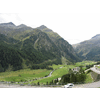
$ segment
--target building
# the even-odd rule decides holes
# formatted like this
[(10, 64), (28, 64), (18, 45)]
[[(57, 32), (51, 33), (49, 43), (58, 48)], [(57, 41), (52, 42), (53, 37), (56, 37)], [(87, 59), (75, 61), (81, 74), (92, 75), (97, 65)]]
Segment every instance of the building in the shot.
[(75, 72), (79, 72), (80, 68), (81, 67), (75, 67), (77, 68), (73, 68), (72, 71)]

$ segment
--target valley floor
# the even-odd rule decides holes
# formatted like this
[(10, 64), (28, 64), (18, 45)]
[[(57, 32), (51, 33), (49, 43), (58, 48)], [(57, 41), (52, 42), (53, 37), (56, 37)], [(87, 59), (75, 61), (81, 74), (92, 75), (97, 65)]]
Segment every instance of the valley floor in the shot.
[[(74, 65), (55, 65), (49, 66), (53, 68), (53, 70), (49, 70), (43, 69), (33, 70), (27, 69), (15, 71), (9, 72), (1, 72), (0, 75), (0, 88), (62, 88), (65, 86), (63, 85), (47, 85), (46, 87), (47, 82), (49, 83), (53, 80), (58, 79), (56, 78), (60, 78), (64, 75), (68, 73), (70, 67), (72, 69), (78, 66), (83, 65), (83, 66), (95, 63), (96, 62), (88, 62), (84, 61), (86, 62), (81, 62), (77, 63)], [(85, 84), (77, 85), (74, 86), (74, 88), (79, 87), (89, 87), (91, 86), (92, 88), (91, 84), (93, 84), (93, 79), (92, 80), (91, 75), (92, 74), (88, 73), (85, 81)], [(98, 84), (100, 83), (96, 83), (94, 82), (96, 84), (94, 84), (96, 87), (100, 87)], [(84, 71), (86, 68), (87, 67), (83, 67)], [(40, 87), (38, 84), (39, 81)], [(87, 84), (88, 83), (90, 84)], [(86, 84), (88, 85), (85, 85)]]

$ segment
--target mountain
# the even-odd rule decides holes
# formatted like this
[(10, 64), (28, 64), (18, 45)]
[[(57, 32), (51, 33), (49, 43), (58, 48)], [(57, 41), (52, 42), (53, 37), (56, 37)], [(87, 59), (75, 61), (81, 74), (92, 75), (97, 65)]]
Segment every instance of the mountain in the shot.
[(80, 43), (73, 45), (73, 46), (75, 50), (83, 59), (87, 60), (91, 60), (100, 61), (100, 34), (97, 34), (97, 35), (91, 38), (90, 40), (84, 41)]
[[(0, 57), (0, 69), (1, 67), (2, 71), (11, 70), (18, 70), (24, 68), (29, 68), (33, 69), (44, 68), (51, 69), (47, 66), (49, 65), (56, 64), (70, 64), (75, 62), (80, 61), (80, 59), (76, 53), (71, 45), (56, 33), (54, 32), (50, 29), (43, 25), (37, 28), (34, 28), (34, 29), (23, 24), (16, 26), (13, 23), (5, 23), (0, 25)], [(9, 24), (11, 24), (10, 28), (9, 26), (8, 28)]]
[(61, 54), (61, 56), (65, 58), (66, 60), (66, 58), (70, 60), (68, 61), (73, 61), (71, 62), (76, 61), (80, 61), (80, 59), (76, 53), (71, 45), (65, 40), (55, 32), (54, 32), (50, 29), (43, 25), (37, 28), (39, 29), (47, 34), (51, 40), (52, 40), (59, 50)]
[(15, 39), (18, 40), (22, 39), (25, 35), (33, 30), (33, 28), (27, 26), (23, 24), (22, 24), (18, 26), (15, 25), (11, 22), (7, 23), (4, 23), (0, 24), (0, 34), (3, 34), (7, 36)]
[(100, 38), (100, 34), (95, 35), (97, 36), (92, 37), (92, 39), (96, 39)]
[(27, 26), (23, 24), (20, 25), (16, 27), (19, 28), (21, 28), (26, 27), (27, 29)]
[(11, 22), (7, 23), (1, 23), (0, 26), (5, 27), (15, 27), (15, 25)]
[(45, 25), (41, 25), (41, 26), (37, 28), (41, 30), (41, 31), (48, 32), (54, 32), (52, 30), (47, 28)]

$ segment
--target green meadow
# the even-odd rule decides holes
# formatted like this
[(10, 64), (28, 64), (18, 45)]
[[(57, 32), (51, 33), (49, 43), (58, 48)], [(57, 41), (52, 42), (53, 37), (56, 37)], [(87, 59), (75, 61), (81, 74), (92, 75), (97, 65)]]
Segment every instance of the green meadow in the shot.
[[(42, 77), (48, 76), (52, 70), (42, 69), (30, 70), (32, 69), (24, 69), (15, 71), (7, 72), (1, 72), (0, 75), (0, 81), (4, 81), (17, 82), (27, 82), (24, 84), (30, 84), (28, 83), (33, 84), (37, 84), (39, 82), (41, 84), (46, 84), (47, 82), (49, 83), (53, 80), (59, 78), (60, 78), (64, 75), (68, 73), (70, 67), (71, 69), (79, 66), (85, 66), (83, 67), (84, 71), (86, 69), (86, 65), (96, 64), (95, 63), (97, 62), (89, 61), (84, 61), (82, 62), (77, 62), (76, 64), (72, 65), (57, 65), (53, 64), (52, 66), (48, 66), (54, 69), (54, 71), (51, 76), (52, 77), (50, 77), (42, 78)], [(94, 81), (92, 79), (90, 73), (88, 73), (86, 79), (85, 83), (89, 83)], [(43, 79), (37, 79), (40, 78), (41, 78)]]
[(91, 65), (97, 63), (93, 61), (81, 61), (83, 62), (79, 62), (75, 63), (76, 68), (77, 67), (80, 66), (84, 66), (85, 67), (87, 65)]
[(43, 69), (29, 70), (31, 69), (25, 69), (21, 70), (8, 72), (1, 72), (0, 75), (0, 81), (8, 81), (19, 82), (33, 80), (33, 79), (43, 77), (47, 75), (51, 72), (51, 70)]
[[(31, 82), (30, 81), (31, 84), (36, 83), (40, 82), (38, 83), (43, 84), (41, 83), (46, 84), (48, 82), (49, 83), (53, 80), (59, 78), (68, 73), (70, 67), (71, 69), (76, 67), (73, 65), (58, 65), (59, 66), (57, 67), (57, 65), (53, 65), (54, 66), (49, 66), (51, 67), (55, 69), (57, 69), (53, 72), (51, 76), (52, 77), (49, 77), (42, 79)], [(63, 68), (60, 68), (61, 66)], [(60, 69), (58, 69), (56, 68), (59, 68)]]

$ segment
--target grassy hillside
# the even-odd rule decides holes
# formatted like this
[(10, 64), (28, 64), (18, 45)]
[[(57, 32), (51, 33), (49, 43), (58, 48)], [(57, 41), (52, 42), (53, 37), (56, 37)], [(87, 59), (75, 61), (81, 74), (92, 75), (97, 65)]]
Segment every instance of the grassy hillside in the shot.
[(89, 40), (85, 41), (82, 42), (74, 45), (73, 46), (75, 50), (80, 56), (82, 59), (96, 61), (100, 61), (100, 34), (99, 34), (95, 36)]

